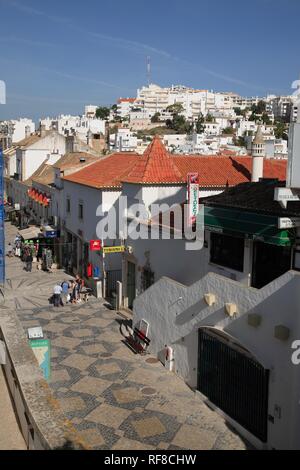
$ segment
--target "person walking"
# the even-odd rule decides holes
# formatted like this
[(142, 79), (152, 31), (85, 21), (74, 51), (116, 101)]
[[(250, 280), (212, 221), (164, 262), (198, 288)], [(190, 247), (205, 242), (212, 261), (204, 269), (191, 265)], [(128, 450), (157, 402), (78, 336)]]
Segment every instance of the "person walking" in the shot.
[(31, 252), (28, 252), (28, 253), (25, 259), (26, 264), (26, 268), (25, 268), (27, 272), (31, 272), (32, 270), (32, 266), (33, 258)]
[(7, 247), (7, 251), (6, 253), (8, 257), (12, 257), (13, 255), (13, 248), (11, 243), (9, 243)]
[(69, 301), (68, 296), (69, 298), (69, 290), (70, 286), (68, 281), (64, 280), (62, 284), (61, 283), (62, 291), (62, 298), (63, 304), (67, 304)]
[(61, 295), (62, 293), (62, 289), (61, 285), (57, 284), (56, 284), (53, 291), (54, 302), (54, 306), (57, 307), (58, 307), (62, 304)]

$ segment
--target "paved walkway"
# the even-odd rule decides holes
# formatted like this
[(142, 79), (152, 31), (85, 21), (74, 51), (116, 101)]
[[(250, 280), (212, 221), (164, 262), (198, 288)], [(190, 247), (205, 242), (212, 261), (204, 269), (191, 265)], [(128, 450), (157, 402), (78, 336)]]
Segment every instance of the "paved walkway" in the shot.
[[(9, 258), (7, 272), (8, 282), (4, 307), (16, 309), (24, 328), (41, 325), (47, 338), (51, 339), (52, 349), (51, 357), (52, 373), (50, 385), (56, 398), (58, 398), (66, 416), (75, 426), (91, 448), (98, 449), (160, 449), (164, 450), (189, 449), (245, 449), (246, 445), (240, 436), (234, 433), (220, 416), (205, 405), (199, 396), (189, 389), (183, 381), (172, 373), (166, 371), (154, 357), (135, 355), (125, 344), (120, 329), (123, 322), (122, 318), (100, 301), (94, 300), (86, 304), (72, 305), (55, 309), (47, 303), (56, 279), (64, 280), (65, 275), (61, 272), (52, 274), (36, 271), (29, 273), (23, 272), (20, 260)], [(15, 232), (14, 227), (7, 226), (7, 237), (11, 238)]]
[(18, 425), (11, 400), (8, 390), (5, 378), (3, 372), (1, 365), (0, 368), (0, 434), (0, 450), (26, 450), (26, 445)]

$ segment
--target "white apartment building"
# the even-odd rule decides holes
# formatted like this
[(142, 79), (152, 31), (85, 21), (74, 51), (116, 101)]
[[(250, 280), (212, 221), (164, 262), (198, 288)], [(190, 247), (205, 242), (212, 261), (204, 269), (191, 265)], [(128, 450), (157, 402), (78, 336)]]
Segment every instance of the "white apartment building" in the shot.
[(295, 96), (274, 96), (276, 97), (270, 96), (268, 102), (268, 104), (275, 118), (282, 118), (288, 122), (291, 120), (296, 120), (297, 116), (297, 107), (295, 107)]
[(173, 86), (169, 88), (163, 88), (155, 84), (151, 84), (147, 87), (143, 87), (137, 91), (136, 107), (139, 107), (150, 114), (150, 117), (159, 111), (163, 116), (167, 107), (176, 103), (181, 103), (184, 109), (184, 114), (186, 118), (196, 118), (201, 113), (205, 114), (206, 110), (206, 103), (212, 101), (212, 97), (207, 90), (197, 90), (181, 86)]
[(96, 116), (96, 112), (98, 108), (98, 106), (94, 105), (86, 105), (84, 115), (88, 118), (95, 118)]
[(135, 152), (137, 147), (138, 140), (136, 134), (128, 129), (129, 128), (120, 128), (117, 133), (113, 134), (110, 135), (110, 148), (112, 151), (119, 152)]
[(2, 128), (6, 129), (6, 131), (8, 142), (8, 147), (13, 144), (17, 143), (22, 140), (29, 136), (35, 132), (35, 123), (31, 119), (25, 118), (21, 118), (17, 120), (2, 121), (1, 126)]
[(93, 135), (105, 135), (105, 121), (99, 119), (86, 116), (81, 116), (61, 115), (55, 118), (51, 118), (49, 117), (41, 120), (40, 124), (45, 127), (46, 130), (56, 130), (60, 134), (65, 136), (72, 135), (79, 137), (82, 141), (86, 142), (88, 138), (89, 132)]
[(129, 118), (130, 113), (135, 106), (135, 103), (136, 99), (134, 98), (119, 98), (118, 102), (117, 103), (117, 114), (120, 118), (124, 119)]

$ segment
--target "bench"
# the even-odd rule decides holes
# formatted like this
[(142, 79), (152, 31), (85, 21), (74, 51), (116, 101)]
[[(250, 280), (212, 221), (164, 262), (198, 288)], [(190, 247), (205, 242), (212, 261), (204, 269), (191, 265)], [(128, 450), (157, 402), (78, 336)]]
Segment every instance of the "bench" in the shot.
[(148, 347), (150, 343), (150, 339), (142, 332), (137, 328), (135, 327), (132, 335), (126, 338), (126, 341), (131, 349), (136, 353), (141, 354), (145, 354)]

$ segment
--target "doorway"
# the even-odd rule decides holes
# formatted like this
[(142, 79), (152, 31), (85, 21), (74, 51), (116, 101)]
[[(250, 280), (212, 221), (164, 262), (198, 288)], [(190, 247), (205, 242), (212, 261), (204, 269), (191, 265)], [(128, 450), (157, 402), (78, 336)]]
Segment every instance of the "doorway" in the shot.
[(234, 420), (263, 442), (267, 442), (268, 406), (268, 394), (269, 372), (245, 349), (217, 333), (203, 329), (199, 329), (198, 370), (198, 390), (202, 393), (214, 404)]

